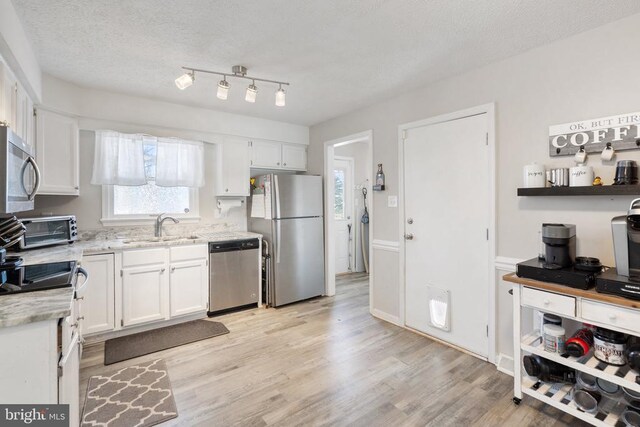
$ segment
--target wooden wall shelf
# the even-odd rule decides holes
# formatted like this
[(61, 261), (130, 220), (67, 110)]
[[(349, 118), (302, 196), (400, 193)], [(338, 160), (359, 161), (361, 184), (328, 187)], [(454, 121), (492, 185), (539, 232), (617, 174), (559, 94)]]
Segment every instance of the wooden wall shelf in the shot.
[(596, 186), (574, 187), (558, 187), (536, 188), (518, 188), (517, 193), (518, 196), (595, 196), (599, 195), (604, 196), (613, 196), (617, 195), (632, 196), (636, 196), (640, 197), (640, 185), (610, 185), (608, 186)]

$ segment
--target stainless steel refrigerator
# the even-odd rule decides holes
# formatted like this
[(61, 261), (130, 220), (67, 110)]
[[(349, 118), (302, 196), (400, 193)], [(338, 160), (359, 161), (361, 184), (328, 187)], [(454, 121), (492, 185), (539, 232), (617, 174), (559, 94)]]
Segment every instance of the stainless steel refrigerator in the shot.
[(277, 174), (257, 176), (248, 207), (249, 230), (263, 235), (270, 248), (270, 262), (267, 299), (270, 306), (279, 306), (325, 294), (323, 222), (323, 200), (322, 177), (309, 175)]

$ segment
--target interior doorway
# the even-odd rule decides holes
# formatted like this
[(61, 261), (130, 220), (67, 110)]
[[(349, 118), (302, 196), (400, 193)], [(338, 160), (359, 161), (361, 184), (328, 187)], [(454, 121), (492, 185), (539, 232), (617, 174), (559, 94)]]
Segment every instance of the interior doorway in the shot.
[(334, 140), (325, 142), (325, 243), (326, 295), (336, 295), (336, 275), (357, 274), (360, 279), (365, 275), (369, 281), (369, 286), (371, 290), (371, 279), (368, 275), (372, 236), (372, 207), (369, 198), (373, 173), (372, 148), (372, 132), (369, 131)]

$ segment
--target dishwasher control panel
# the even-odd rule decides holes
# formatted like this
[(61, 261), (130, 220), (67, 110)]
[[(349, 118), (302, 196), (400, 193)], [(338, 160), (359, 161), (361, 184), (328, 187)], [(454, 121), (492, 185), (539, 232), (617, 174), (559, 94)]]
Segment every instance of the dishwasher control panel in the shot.
[(257, 249), (259, 248), (259, 239), (255, 238), (255, 239), (234, 240), (230, 241), (216, 242), (209, 242), (209, 251), (210, 253), (242, 250)]

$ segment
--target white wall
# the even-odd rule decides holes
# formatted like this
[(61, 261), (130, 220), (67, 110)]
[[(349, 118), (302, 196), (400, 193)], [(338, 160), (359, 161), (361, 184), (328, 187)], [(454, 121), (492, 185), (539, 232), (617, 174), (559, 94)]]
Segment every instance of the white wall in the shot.
[(201, 224), (227, 224), (233, 228), (246, 229), (246, 209), (232, 209), (227, 217), (219, 217), (214, 195), (215, 181), (215, 143), (220, 141), (223, 134), (308, 144), (308, 127), (199, 108), (190, 107), (143, 98), (78, 87), (45, 74), (43, 80), (43, 108), (79, 117), (80, 131), (80, 196), (36, 196), (36, 214), (77, 214), (79, 229), (84, 230), (101, 229), (101, 187), (90, 184), (93, 161), (95, 129), (110, 129), (123, 132), (137, 132), (160, 136), (170, 136), (207, 141), (205, 152), (206, 184), (199, 192)]
[(10, 0), (0, 0), (0, 56), (4, 59), (35, 102), (40, 102), (42, 94), (42, 73), (33, 50), (25, 34), (15, 10)]
[[(323, 142), (373, 128), (374, 163), (383, 162), (387, 180), (387, 191), (374, 193), (374, 241), (400, 242), (398, 210), (386, 206), (387, 195), (398, 194), (398, 125), (492, 102), (496, 105), (497, 169), (497, 251), (500, 256), (524, 259), (535, 257), (538, 249), (538, 231), (542, 222), (566, 222), (577, 224), (578, 254), (599, 257), (606, 264), (614, 264), (610, 227), (611, 218), (626, 211), (632, 197), (590, 197), (518, 198), (515, 191), (522, 183), (522, 167), (533, 161), (555, 167), (572, 166), (572, 159), (567, 157), (550, 159), (548, 153), (548, 127), (555, 124), (638, 111), (640, 57), (631, 54), (633, 42), (640, 39), (640, 15), (633, 16), (530, 51), (503, 61), (417, 89), (394, 98), (312, 127), (309, 163), (310, 173), (323, 173)], [(399, 317), (399, 285), (397, 275), (384, 279), (374, 277), (374, 309), (390, 318)], [(510, 335), (511, 317), (506, 285), (499, 284), (498, 340)], [(592, 156), (588, 162), (609, 185), (614, 177), (614, 164), (602, 165), (598, 156)], [(374, 268), (382, 274), (398, 270), (397, 257), (390, 253), (384, 258), (385, 268)], [(619, 153), (618, 158), (640, 160), (640, 151)], [(498, 342), (499, 352), (510, 352), (510, 343)]]

